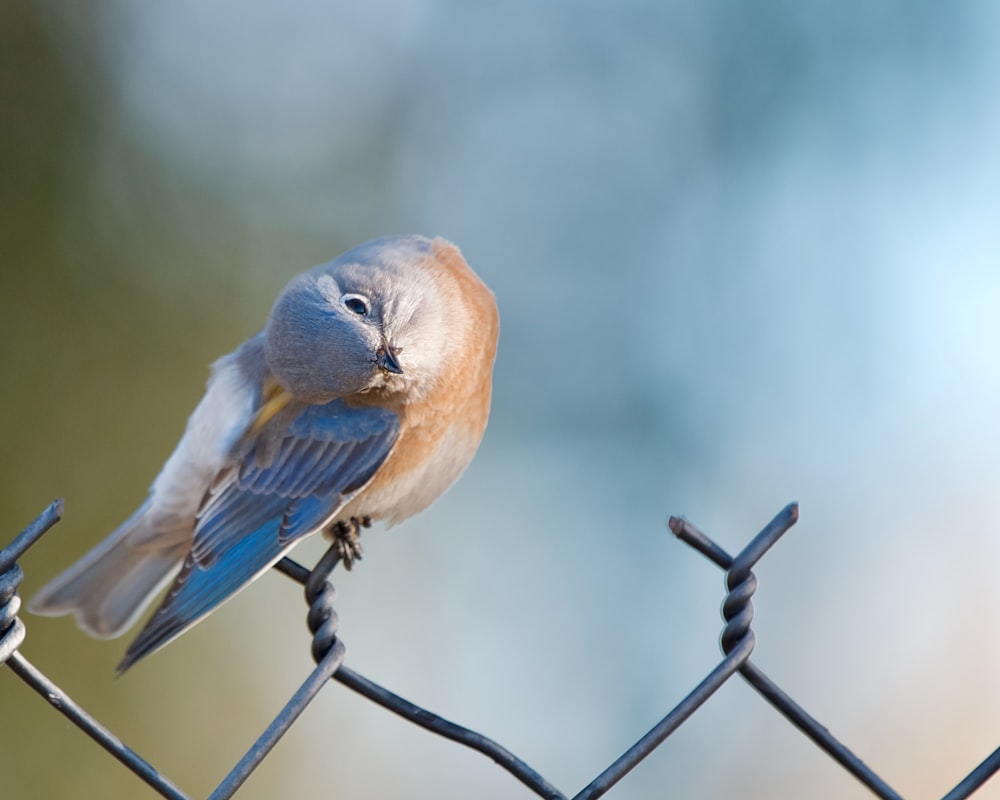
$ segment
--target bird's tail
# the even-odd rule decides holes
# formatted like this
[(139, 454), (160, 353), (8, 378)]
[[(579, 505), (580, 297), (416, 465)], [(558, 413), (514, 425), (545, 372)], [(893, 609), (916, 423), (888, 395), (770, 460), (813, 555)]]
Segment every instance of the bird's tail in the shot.
[(78, 627), (90, 635), (99, 638), (111, 638), (121, 634), (134, 623), (158, 592), (180, 567), (186, 548), (184, 542), (172, 537), (152, 537), (149, 530), (148, 501), (130, 518), (92, 550), (41, 589), (28, 603), (28, 611), (49, 617), (74, 613)]

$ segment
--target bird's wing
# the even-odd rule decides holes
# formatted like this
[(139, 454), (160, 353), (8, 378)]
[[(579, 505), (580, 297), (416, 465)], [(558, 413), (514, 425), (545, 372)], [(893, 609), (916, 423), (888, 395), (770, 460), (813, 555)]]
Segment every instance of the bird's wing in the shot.
[(392, 450), (399, 433), (399, 419), (393, 412), (374, 407), (352, 407), (337, 399), (329, 404), (309, 406), (291, 422), (267, 463), (259, 463), (256, 445), (240, 461), (221, 476), (199, 512), (191, 551), (161, 605), (129, 647), (118, 669), (119, 673), (182, 633), (279, 560), (296, 541), (328, 524), (345, 504), (366, 486)]

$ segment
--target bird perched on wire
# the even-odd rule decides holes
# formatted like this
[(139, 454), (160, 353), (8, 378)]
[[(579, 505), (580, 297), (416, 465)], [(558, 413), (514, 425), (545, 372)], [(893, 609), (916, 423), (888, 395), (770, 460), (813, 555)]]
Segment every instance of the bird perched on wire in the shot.
[(278, 298), (262, 331), (214, 364), (205, 395), (189, 419), (184, 435), (152, 484), (148, 498), (133, 515), (101, 543), (39, 591), (28, 608), (42, 615), (74, 614), (79, 627), (94, 637), (115, 637), (131, 626), (172, 576), (171, 588), (119, 663), (119, 673), (181, 634), (273, 565), (300, 539), (322, 530), (339, 540), (346, 563), (358, 555), (357, 528), (375, 519), (394, 524), (427, 507), (456, 480), (476, 452), (487, 422), (499, 322), (493, 294), (468, 266), (457, 248), (444, 239), (409, 236), (374, 239), (292, 280)]

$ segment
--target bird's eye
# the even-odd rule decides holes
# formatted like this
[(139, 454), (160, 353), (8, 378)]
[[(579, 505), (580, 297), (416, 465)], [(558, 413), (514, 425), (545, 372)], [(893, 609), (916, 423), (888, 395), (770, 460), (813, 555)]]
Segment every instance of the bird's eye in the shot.
[(360, 316), (366, 316), (370, 310), (369, 300), (365, 297), (357, 294), (345, 294), (341, 299), (344, 306), (350, 311)]

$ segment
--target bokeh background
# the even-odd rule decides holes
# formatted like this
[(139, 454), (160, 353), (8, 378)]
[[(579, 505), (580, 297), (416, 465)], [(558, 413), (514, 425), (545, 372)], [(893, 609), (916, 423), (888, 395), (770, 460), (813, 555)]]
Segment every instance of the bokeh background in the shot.
[[(734, 552), (789, 500), (801, 501), (801, 522), (758, 568), (756, 662), (907, 797), (938, 797), (1000, 743), (997, 557), (1000, 527), (1000, 11), (994, 3), (645, 0), (480, 4), (441, 0), (130, 3), (0, 3), (0, 509), (5, 541), (57, 496), (66, 497), (66, 518), (23, 559), (26, 595), (111, 530), (139, 503), (202, 392), (209, 363), (259, 329), (277, 292), (292, 275), (377, 234), (419, 232), (451, 237), (496, 293), (503, 317), (492, 421), (476, 462), (444, 500), (398, 529), (366, 533), (364, 564), (335, 578), (348, 664), (406, 697), (498, 739), (568, 793), (576, 792), (680, 699), (718, 660), (720, 572), (665, 531), (669, 514), (685, 514)], [(211, 618), (121, 679), (112, 676), (125, 642), (90, 642), (67, 621), (28, 617), (27, 656), (193, 797), (208, 794), (310, 669), (304, 602), (294, 584), (269, 574)], [(487, 759), (436, 738), (335, 686), (326, 690), (243, 790), (240, 797), (511, 798), (530, 795)], [(736, 680), (616, 788), (613, 797), (867, 798), (868, 794)], [(153, 794), (0, 669), (0, 770), (5, 798), (139, 798)], [(296, 554), (308, 562), (323, 548), (308, 542)]]

